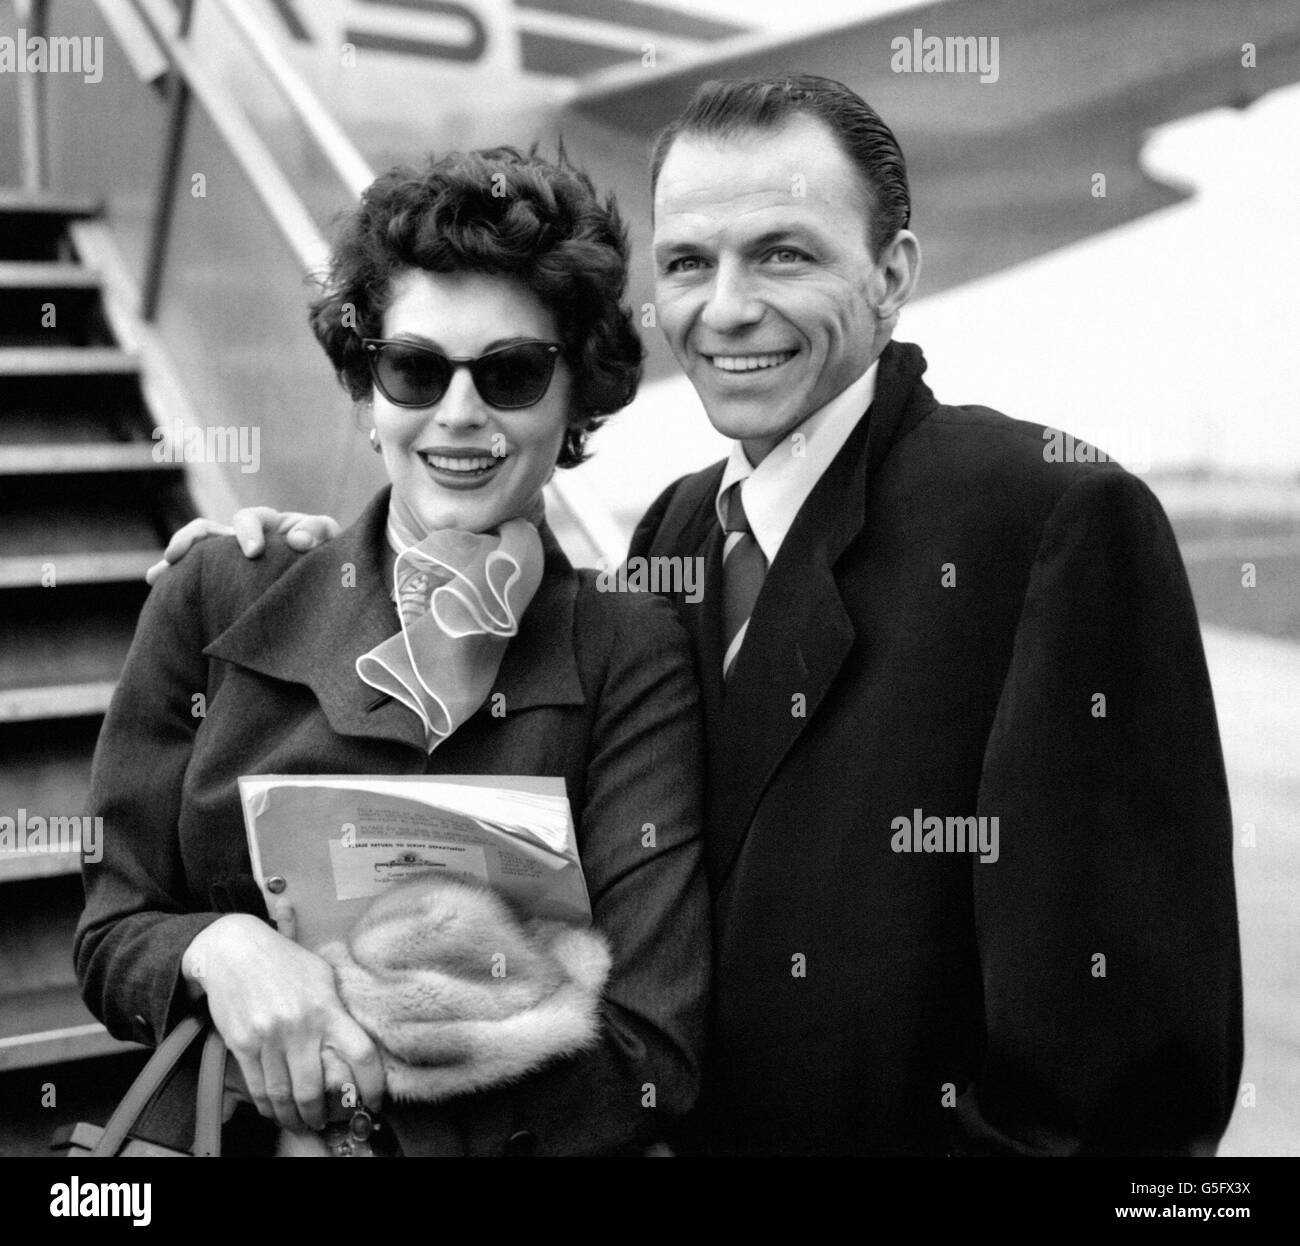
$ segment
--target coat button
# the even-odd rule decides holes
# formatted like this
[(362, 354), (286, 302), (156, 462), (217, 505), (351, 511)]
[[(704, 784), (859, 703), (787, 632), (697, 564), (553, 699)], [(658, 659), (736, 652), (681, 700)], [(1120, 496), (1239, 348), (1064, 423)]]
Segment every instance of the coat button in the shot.
[(520, 1130), (512, 1134), (505, 1143), (502, 1149), (503, 1156), (530, 1156), (535, 1153), (538, 1141), (536, 1135), (528, 1130)]

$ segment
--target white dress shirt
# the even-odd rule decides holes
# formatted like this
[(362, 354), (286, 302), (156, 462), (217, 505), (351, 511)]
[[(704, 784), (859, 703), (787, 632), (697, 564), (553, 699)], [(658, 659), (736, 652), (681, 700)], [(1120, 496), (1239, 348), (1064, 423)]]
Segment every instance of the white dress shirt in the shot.
[(755, 539), (771, 567), (796, 515), (874, 398), (878, 359), (853, 383), (811, 415), (754, 467), (748, 460), (742, 442), (733, 442), (715, 502), (720, 524), (725, 528), (724, 498), (731, 485), (743, 480), (743, 506)]

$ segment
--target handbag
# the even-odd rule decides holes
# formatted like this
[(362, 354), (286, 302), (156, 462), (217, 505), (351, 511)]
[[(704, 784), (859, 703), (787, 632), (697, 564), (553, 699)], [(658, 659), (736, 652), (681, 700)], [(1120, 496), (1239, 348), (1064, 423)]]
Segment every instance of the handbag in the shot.
[[(191, 1015), (183, 1019), (160, 1044), (133, 1083), (103, 1128), (82, 1121), (59, 1132), (51, 1148), (70, 1155), (89, 1157), (220, 1157), (226, 1045), (213, 1024), (205, 1018)], [(192, 1146), (187, 1152), (130, 1135), (176, 1074), (183, 1055), (203, 1036), (195, 1102), (195, 1123)]]

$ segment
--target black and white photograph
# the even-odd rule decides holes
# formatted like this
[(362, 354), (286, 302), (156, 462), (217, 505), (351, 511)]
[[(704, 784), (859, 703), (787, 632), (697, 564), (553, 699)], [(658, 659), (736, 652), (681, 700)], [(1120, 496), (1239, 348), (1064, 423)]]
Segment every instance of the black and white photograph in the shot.
[[(194, 1230), (196, 1198), (238, 1224), (234, 1185), (210, 1171), (91, 1165), (90, 1158), (662, 1158), (652, 1189), (721, 1193), (767, 1159), (779, 1184), (832, 1173), (844, 1199), (862, 1182), (882, 1217), (994, 1213), (1101, 1228), (1126, 1219), (1261, 1220), (1287, 1189), (1273, 1161), (1300, 1155), (1300, 6), (1284, 0), (0, 0), (0, 1159), (55, 1159), (22, 1182), (25, 1225), (72, 1218)], [(381, 1168), (339, 1180), (259, 1163), (239, 1179), (248, 1198), (393, 1187)], [(1049, 1169), (935, 1160), (1071, 1158)], [(343, 1228), (317, 1205), (300, 1226)]]

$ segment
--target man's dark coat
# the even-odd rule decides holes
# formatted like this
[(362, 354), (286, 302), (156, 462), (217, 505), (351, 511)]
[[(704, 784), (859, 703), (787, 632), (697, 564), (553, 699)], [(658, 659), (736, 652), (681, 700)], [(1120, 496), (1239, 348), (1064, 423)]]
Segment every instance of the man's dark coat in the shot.
[[(632, 556), (703, 557), (707, 574), (701, 603), (676, 602), (694, 645), (710, 733), (706, 850), (715, 905), (716, 956), (712, 1040), (697, 1143), (728, 1153), (1204, 1153), (1213, 1149), (1231, 1113), (1241, 1062), (1240, 968), (1229, 804), (1211, 690), (1186, 575), (1167, 520), (1147, 486), (1112, 462), (1057, 462), (1046, 430), (981, 407), (944, 407), (920, 379), (926, 365), (917, 346), (891, 343), (881, 357), (875, 400), (798, 514), (769, 572), (725, 694), (721, 681), (719, 464), (671, 485), (637, 527)], [(913, 821), (971, 817), (998, 819), (998, 860), (985, 863), (969, 852), (910, 852)]]

